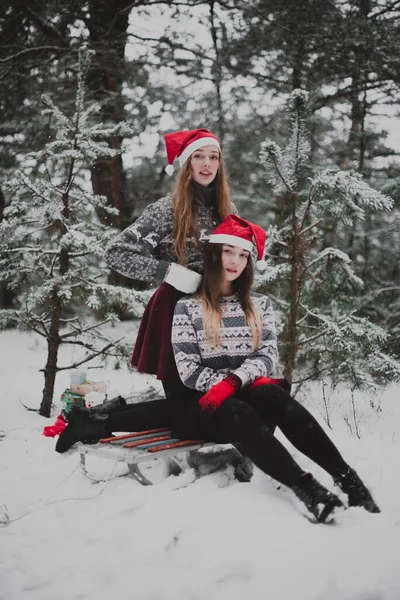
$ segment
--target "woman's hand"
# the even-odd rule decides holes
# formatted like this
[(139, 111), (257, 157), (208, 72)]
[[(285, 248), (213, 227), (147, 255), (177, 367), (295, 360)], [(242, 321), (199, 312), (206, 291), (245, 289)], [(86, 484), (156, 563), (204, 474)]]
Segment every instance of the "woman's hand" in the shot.
[(280, 387), (285, 391), (290, 392), (291, 388), (289, 381), (283, 378), (279, 378), (259, 377), (254, 382), (249, 385), (247, 389), (250, 391), (254, 389), (259, 386), (266, 385), (276, 385)]
[(217, 408), (228, 398), (234, 395), (241, 387), (242, 382), (241, 382), (240, 378), (235, 375), (228, 375), (227, 377), (217, 384), (210, 388), (210, 389), (199, 401), (199, 405), (204, 412), (214, 413)]

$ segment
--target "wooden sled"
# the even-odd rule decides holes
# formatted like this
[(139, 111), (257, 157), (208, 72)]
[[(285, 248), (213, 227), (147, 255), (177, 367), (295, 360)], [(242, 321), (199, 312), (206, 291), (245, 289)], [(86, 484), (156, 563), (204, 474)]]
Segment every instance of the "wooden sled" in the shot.
[[(241, 481), (250, 481), (252, 474), (252, 463), (233, 447), (220, 451), (220, 446), (213, 443), (200, 440), (184, 440), (172, 438), (170, 429), (163, 428), (145, 431), (129, 433), (118, 436), (101, 439), (96, 445), (76, 444), (75, 448), (80, 454), (80, 464), (86, 474), (86, 455), (92, 455), (127, 464), (130, 473), (141, 485), (153, 485), (152, 481), (141, 472), (141, 465), (160, 457), (166, 461), (167, 475), (177, 475), (187, 468), (194, 468), (197, 477), (203, 476), (224, 468), (229, 465), (233, 465), (235, 477)], [(199, 451), (208, 447), (214, 447), (216, 452), (204, 453)]]

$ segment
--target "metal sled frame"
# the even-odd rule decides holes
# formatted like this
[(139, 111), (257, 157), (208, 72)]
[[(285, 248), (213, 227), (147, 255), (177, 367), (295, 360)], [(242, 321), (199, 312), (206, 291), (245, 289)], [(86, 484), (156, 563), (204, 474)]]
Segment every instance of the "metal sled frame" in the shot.
[[(152, 485), (151, 481), (142, 474), (140, 467), (141, 463), (148, 462), (157, 457), (164, 457), (168, 465), (169, 474), (179, 474), (185, 466), (191, 466), (190, 453), (209, 446), (216, 446), (213, 442), (194, 440), (183, 440), (172, 438), (170, 429), (164, 428), (146, 431), (129, 433), (114, 437), (101, 439), (97, 445), (76, 444), (75, 448), (80, 454), (80, 464), (84, 472), (87, 474), (85, 457), (89, 454), (127, 464), (130, 473), (141, 485)], [(183, 453), (187, 455), (182, 457)]]

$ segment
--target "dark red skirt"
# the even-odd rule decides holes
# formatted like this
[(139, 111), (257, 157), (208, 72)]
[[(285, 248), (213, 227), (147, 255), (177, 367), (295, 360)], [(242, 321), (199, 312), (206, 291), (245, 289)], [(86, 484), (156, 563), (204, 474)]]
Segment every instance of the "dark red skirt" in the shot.
[(141, 321), (130, 365), (137, 367), (137, 371), (156, 375), (158, 379), (170, 384), (177, 384), (181, 382), (176, 366), (171, 341), (172, 322), (174, 311), (177, 301), (185, 294), (166, 283), (162, 283), (147, 305)]

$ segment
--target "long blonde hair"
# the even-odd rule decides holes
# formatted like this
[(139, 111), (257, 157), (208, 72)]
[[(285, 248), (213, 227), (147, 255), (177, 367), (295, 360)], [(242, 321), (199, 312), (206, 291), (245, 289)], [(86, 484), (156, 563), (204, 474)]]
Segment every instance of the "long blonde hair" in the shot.
[[(187, 262), (187, 255), (186, 250), (188, 239), (194, 235), (196, 245), (198, 243), (199, 233), (197, 226), (197, 206), (193, 199), (193, 193), (191, 189), (192, 177), (192, 172), (190, 156), (181, 169), (178, 175), (172, 197), (174, 222), (173, 237), (174, 239), (173, 248), (180, 264), (186, 266)], [(216, 211), (217, 221), (221, 222), (232, 212), (231, 207), (231, 196), (228, 182), (228, 178), (222, 155), (220, 154), (219, 168), (216, 177)]]
[[(206, 342), (213, 348), (217, 348), (220, 344), (220, 334), (222, 326), (222, 313), (220, 301), (220, 286), (222, 270), (222, 244), (207, 243), (204, 252), (204, 273), (198, 296), (202, 300), (203, 312), (203, 327)], [(249, 255), (247, 265), (238, 279), (233, 282), (234, 291), (237, 295), (245, 316), (246, 321), (252, 333), (252, 346), (253, 352), (260, 347), (262, 338), (262, 322), (259, 307), (251, 300), (250, 293), (254, 276), (254, 271), (251, 256)]]

